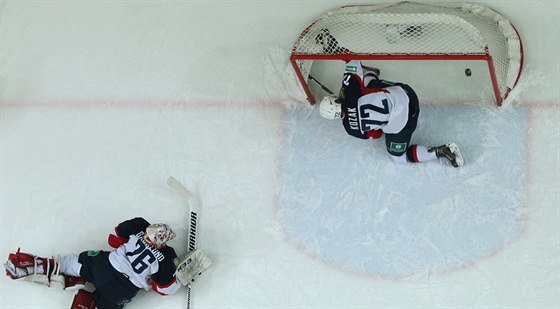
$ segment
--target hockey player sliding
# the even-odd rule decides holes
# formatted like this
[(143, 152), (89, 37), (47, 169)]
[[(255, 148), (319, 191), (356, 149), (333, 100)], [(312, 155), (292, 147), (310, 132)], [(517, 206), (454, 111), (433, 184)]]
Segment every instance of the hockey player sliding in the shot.
[[(363, 66), (360, 60), (352, 60), (347, 62), (342, 83), (342, 87), (338, 96), (325, 96), (320, 104), (320, 113), (324, 118), (331, 119), (342, 118), (342, 124), (348, 134), (361, 139), (379, 138), (385, 133), (386, 148), (394, 162), (402, 164), (409, 162), (423, 162), (443, 158), (447, 160), (455, 167), (463, 166), (464, 160), (456, 143), (450, 143), (441, 146), (429, 148), (419, 145), (410, 144), (411, 137), (416, 128), (420, 109), (417, 96), (411, 87), (402, 83), (393, 83), (379, 79), (379, 70)], [(338, 42), (324, 29), (318, 36), (317, 43), (322, 44), (325, 53), (335, 52), (340, 53), (346, 52), (348, 49), (338, 47)]]
[(10, 253), (5, 265), (7, 275), (14, 279), (20, 279), (47, 284), (66, 281), (67, 287), (81, 277), (95, 286), (95, 291), (91, 293), (84, 290), (79, 290), (75, 297), (71, 308), (90, 309), (120, 309), (130, 302), (140, 289), (152, 290), (162, 295), (174, 294), (182, 286), (176, 277), (176, 265), (180, 264), (175, 250), (166, 244), (176, 236), (167, 224), (152, 224), (140, 217), (121, 222), (115, 229), (115, 234), (109, 234), (108, 243), (115, 249), (111, 251), (86, 251), (79, 254), (68, 254), (58, 259), (52, 258), (43, 258), (20, 252)]

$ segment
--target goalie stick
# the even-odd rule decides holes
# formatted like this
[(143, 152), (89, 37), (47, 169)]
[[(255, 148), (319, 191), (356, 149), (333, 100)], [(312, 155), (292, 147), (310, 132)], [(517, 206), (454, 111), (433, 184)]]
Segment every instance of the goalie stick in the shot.
[[(197, 229), (198, 209), (197, 205), (191, 205), (194, 203), (188, 203), (192, 196), (192, 193), (181, 183), (176, 179), (174, 177), (170, 176), (167, 181), (167, 184), (180, 195), (189, 208), (189, 219), (188, 223), (189, 229), (189, 233), (187, 243), (187, 254), (196, 249), (196, 235)], [(186, 308), (190, 309), (191, 295), (191, 284), (190, 281), (187, 285), (187, 301)]]
[(171, 176), (167, 179), (167, 184), (179, 194), (184, 200), (187, 203), (192, 196), (192, 193), (181, 183), (175, 178)]

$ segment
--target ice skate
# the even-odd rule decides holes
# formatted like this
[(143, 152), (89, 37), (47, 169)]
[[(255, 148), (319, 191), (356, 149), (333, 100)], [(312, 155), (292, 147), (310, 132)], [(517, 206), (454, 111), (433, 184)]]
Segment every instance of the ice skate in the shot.
[(464, 161), (458, 146), (454, 143), (451, 143), (437, 147), (433, 147), (428, 150), (430, 153), (435, 151), (437, 158), (444, 158), (448, 160), (454, 167), (459, 167), (464, 165)]

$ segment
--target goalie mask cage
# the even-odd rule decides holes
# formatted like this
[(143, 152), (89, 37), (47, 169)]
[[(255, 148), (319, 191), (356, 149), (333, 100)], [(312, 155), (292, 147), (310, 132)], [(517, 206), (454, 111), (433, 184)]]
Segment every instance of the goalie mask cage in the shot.
[[(364, 60), (473, 60), (486, 61), (496, 102), (500, 106), (519, 79), (523, 63), (522, 42), (514, 26), (504, 17), (495, 11), (477, 4), (466, 3), (446, 4), (429, 4), (408, 2), (390, 4), (360, 5), (343, 7), (329, 12), (315, 21), (302, 32), (292, 49), (290, 60), (310, 103), (314, 105), (314, 99), (307, 83), (313, 60), (341, 60), (346, 61), (355, 59)], [(326, 34), (335, 40), (326, 38)]]

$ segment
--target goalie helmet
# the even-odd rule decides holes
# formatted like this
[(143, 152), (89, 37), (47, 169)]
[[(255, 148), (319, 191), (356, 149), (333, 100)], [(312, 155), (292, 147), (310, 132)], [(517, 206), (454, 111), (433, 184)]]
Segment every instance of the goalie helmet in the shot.
[(176, 235), (174, 231), (166, 224), (158, 223), (149, 225), (146, 229), (146, 233), (144, 237), (145, 241), (156, 248), (161, 248), (166, 245), (167, 242), (173, 239)]
[(342, 108), (341, 103), (338, 102), (337, 97), (333, 96), (325, 96), (321, 102), (320, 105), (320, 112), (321, 116), (327, 119), (334, 119), (341, 118), (341, 114)]

